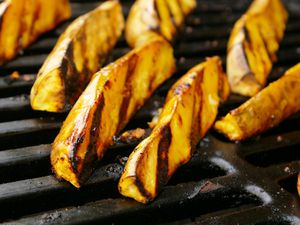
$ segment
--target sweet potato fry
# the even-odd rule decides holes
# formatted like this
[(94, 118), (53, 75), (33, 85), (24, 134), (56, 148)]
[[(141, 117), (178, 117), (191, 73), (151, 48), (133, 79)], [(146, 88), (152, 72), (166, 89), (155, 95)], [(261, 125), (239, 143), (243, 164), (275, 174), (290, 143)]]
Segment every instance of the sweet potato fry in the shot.
[(115, 45), (121, 34), (124, 26), (124, 21), (121, 6), (118, 1), (107, 1), (92, 11), (80, 17), (73, 22), (61, 36), (53, 50), (46, 60), (39, 72), (36, 80), (31, 91), (31, 105), (33, 109), (54, 112), (59, 112), (68, 110), (76, 101), (90, 80), (92, 75), (99, 70), (106, 59), (109, 53)]
[(177, 30), (182, 24), (185, 16), (189, 14), (196, 6), (196, 0), (136, 0), (130, 11), (127, 21), (126, 26), (126, 32), (125, 30), (126, 39), (130, 46), (134, 47), (146, 42), (149, 37), (159, 34), (165, 37), (167, 40), (172, 41), (175, 35)]
[(220, 58), (213, 57), (193, 68), (176, 83), (171, 89), (168, 94), (165, 105), (160, 115), (157, 123), (149, 137), (143, 140), (135, 149), (129, 158), (119, 182), (119, 190), (122, 195), (133, 198), (139, 202), (146, 203), (154, 199), (163, 186), (167, 183), (170, 178), (179, 167), (189, 161), (192, 155), (196, 145), (205, 135), (210, 127), (212, 126), (217, 114), (220, 101), (226, 100), (229, 93), (229, 87), (226, 77), (222, 70)]
[(27, 47), (31, 44), (42, 34), (52, 29), (61, 22), (67, 19), (71, 16), (71, 12), (70, 5), (68, 0), (51, 1), (47, 0), (6, 0), (0, 4), (0, 65), (16, 57), (17, 54), (23, 49)]
[(91, 81), (70, 112), (52, 146), (51, 161), (54, 171), (58, 177), (67, 180), (75, 186), (79, 187), (91, 173), (97, 160), (102, 158), (107, 148), (113, 144), (113, 137), (119, 133), (138, 109), (140, 108), (158, 86), (171, 76), (175, 69), (175, 61), (173, 57), (173, 50), (169, 43), (162, 38), (158, 37), (148, 42), (148, 43), (133, 50), (113, 63), (104, 68), (94, 75)]
[(227, 73), (231, 88), (231, 90), (235, 93), (247, 96), (253, 96), (266, 85), (267, 78), (271, 71), (273, 62), (276, 61), (276, 53), (284, 34), (288, 15), (280, 0), (254, 0), (251, 6), (244, 16), (239, 19), (233, 28), (228, 45), (227, 62)]
[(298, 91), (300, 88), (300, 63), (284, 73), (286, 74), (278, 80), (274, 82), (236, 109), (233, 110), (220, 120), (216, 122), (215, 127), (216, 130), (225, 135), (232, 141), (241, 141), (263, 132), (278, 125), (282, 121), (300, 110), (300, 100)]

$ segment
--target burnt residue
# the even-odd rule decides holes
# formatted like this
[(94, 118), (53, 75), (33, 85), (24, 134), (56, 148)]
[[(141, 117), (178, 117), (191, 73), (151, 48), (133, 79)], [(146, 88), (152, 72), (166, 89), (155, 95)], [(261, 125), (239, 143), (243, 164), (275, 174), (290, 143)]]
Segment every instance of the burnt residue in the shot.
[(168, 152), (169, 154), (169, 149), (172, 139), (172, 132), (170, 127), (170, 123), (161, 128), (161, 137), (160, 141), (158, 145), (157, 157), (157, 161), (156, 178), (157, 178), (156, 183), (156, 193), (160, 191), (162, 187), (166, 184), (169, 179), (168, 171), (169, 163)]

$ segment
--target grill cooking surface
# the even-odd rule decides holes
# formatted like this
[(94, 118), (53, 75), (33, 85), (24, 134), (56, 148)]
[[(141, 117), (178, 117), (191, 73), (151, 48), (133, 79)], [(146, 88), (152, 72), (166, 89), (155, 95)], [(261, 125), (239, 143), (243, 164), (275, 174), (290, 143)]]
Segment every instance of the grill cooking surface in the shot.
[[(296, 174), (300, 169), (300, 156), (299, 152), (300, 142), (300, 113), (294, 116), (266, 134), (243, 143), (231, 143), (213, 131), (201, 142), (192, 160), (178, 171), (156, 200), (149, 205), (142, 205), (132, 200), (123, 198), (117, 191), (117, 183), (127, 156), (135, 145), (116, 144), (107, 154), (90, 180), (79, 191), (64, 182), (60, 182), (52, 175), (49, 157), (51, 143), (55, 137), (66, 115), (40, 112), (35, 112), (30, 109), (28, 95), (37, 72), (58, 38), (68, 23), (45, 35), (13, 61), (0, 69), (0, 221), (15, 224), (80, 224), (84, 223), (133, 224), (246, 224), (300, 224), (300, 202), (296, 192)], [(250, 1), (246, 0), (235, 1), (225, 0), (201, 0), (193, 14), (187, 18), (187, 23), (176, 43), (176, 54), (179, 69), (173, 78), (162, 86), (128, 126), (128, 128), (145, 127), (157, 108), (162, 105), (164, 96), (174, 81), (188, 69), (206, 57), (219, 54), (225, 61), (226, 45), (231, 27), (249, 5)], [(279, 59), (273, 70), (270, 81), (277, 79), (287, 69), (300, 61), (300, 2), (296, 0), (285, 0), (290, 13), (286, 34), (279, 52)], [(72, 1), (73, 19), (96, 6), (97, 1)], [(224, 114), (244, 101), (242, 97), (232, 96), (230, 100), (222, 109), (220, 114)], [(123, 37), (118, 44), (110, 60), (116, 59), (129, 50)], [(17, 70), (21, 75), (20, 79), (13, 80), (8, 74)], [(124, 11), (128, 13), (130, 1), (123, 1)]]

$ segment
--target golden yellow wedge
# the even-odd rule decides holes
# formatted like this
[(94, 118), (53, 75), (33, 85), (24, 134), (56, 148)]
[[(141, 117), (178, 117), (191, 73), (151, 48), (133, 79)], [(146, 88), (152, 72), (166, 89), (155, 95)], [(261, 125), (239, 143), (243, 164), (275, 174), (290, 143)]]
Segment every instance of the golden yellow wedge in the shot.
[(175, 69), (175, 61), (173, 57), (173, 50), (169, 43), (160, 37), (148, 41), (148, 43), (133, 50), (113, 63), (102, 69), (94, 75), (91, 81), (70, 112), (52, 146), (51, 161), (54, 171), (58, 177), (67, 180), (78, 188), (86, 180), (93, 170), (96, 162), (102, 158), (106, 150), (113, 142), (113, 136), (117, 135), (124, 127), (130, 119), (151, 95), (156, 88), (172, 75)]
[(229, 86), (225, 75), (223, 72), (220, 59), (217, 57), (207, 59), (207, 61), (194, 67), (176, 83), (173, 86), (169, 92), (163, 109), (159, 117), (158, 121), (149, 137), (143, 140), (135, 149), (129, 158), (119, 182), (119, 190), (122, 195), (133, 198), (142, 203), (146, 203), (154, 199), (162, 188), (178, 168), (189, 161), (194, 151), (196, 144), (204, 137), (208, 130), (213, 124), (217, 114), (220, 102), (226, 100), (229, 94)]
[(184, 18), (187, 15), (196, 7), (196, 0), (136, 0), (131, 9), (127, 20), (125, 33), (127, 41), (131, 47), (135, 47), (141, 44), (146, 42), (151, 36), (161, 35), (169, 41), (173, 40), (178, 28), (183, 24)]
[(279, 44), (283, 38), (288, 16), (287, 12), (280, 0), (254, 0), (248, 11), (237, 21), (232, 31), (228, 45), (227, 60), (227, 73), (232, 92), (246, 96), (253, 96), (258, 92), (266, 85), (267, 79), (271, 71), (273, 63), (276, 59), (276, 53), (279, 48)]
[(60, 37), (57, 43), (40, 70), (31, 91), (31, 105), (33, 109), (38, 110), (54, 112), (60, 112), (69, 110), (76, 101), (90, 80), (93, 74), (99, 70), (118, 40), (122, 32), (124, 26), (124, 22), (121, 5), (118, 1), (107, 1), (92, 11), (76, 19), (66, 30)]
[(300, 110), (300, 99), (298, 90), (300, 90), (300, 63), (287, 71), (281, 78), (274, 82), (236, 109), (233, 110), (220, 120), (216, 122), (215, 127), (216, 130), (225, 135), (232, 141), (241, 141), (261, 133), (276, 126), (285, 119)]
[(67, 19), (71, 16), (71, 12), (70, 5), (68, 0), (51, 1), (47, 0), (6, 0), (0, 4), (0, 65), (16, 57), (19, 52), (31, 44), (42, 34), (52, 29), (61, 22)]

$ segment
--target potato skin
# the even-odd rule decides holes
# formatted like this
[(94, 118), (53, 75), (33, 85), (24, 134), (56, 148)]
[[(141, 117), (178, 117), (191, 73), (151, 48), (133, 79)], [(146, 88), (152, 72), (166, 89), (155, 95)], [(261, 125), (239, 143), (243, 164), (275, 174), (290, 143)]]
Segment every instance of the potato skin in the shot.
[(6, 0), (0, 4), (0, 65), (16, 57), (19, 52), (31, 44), (42, 34), (52, 29), (61, 22), (67, 19), (71, 16), (71, 8), (68, 0), (53, 1), (45, 0)]
[(276, 59), (276, 53), (279, 48), (279, 44), (283, 38), (288, 16), (287, 12), (280, 0), (254, 0), (247, 12), (237, 21), (231, 33), (228, 45), (227, 58), (227, 73), (232, 92), (235, 93), (246, 96), (253, 96), (263, 88), (266, 84), (268, 76), (271, 71), (273, 63)]
[(195, 8), (197, 3), (196, 0), (171, 0), (173, 1), (165, 0), (136, 0), (131, 9), (127, 20), (125, 32), (126, 39), (128, 43), (131, 47), (135, 47), (147, 42), (147, 39), (152, 36), (161, 35), (169, 41), (173, 40), (178, 28), (183, 24), (184, 18), (187, 15)]
[(210, 127), (212, 126), (217, 114), (219, 103), (226, 100), (229, 94), (229, 86), (225, 75), (222, 69), (220, 57), (207, 58), (207, 61), (194, 67), (185, 75), (175, 83), (169, 92), (164, 106), (160, 115), (157, 123), (149, 137), (143, 140), (135, 149), (130, 156), (126, 164), (118, 185), (120, 193), (125, 196), (133, 198), (137, 201), (143, 203), (147, 203), (155, 198), (161, 189), (179, 167), (189, 161), (194, 151), (196, 145), (205, 135)]
[(102, 69), (94, 75), (91, 81), (70, 112), (52, 146), (51, 158), (51, 162), (54, 171), (58, 177), (67, 180), (78, 188), (86, 180), (93, 170), (96, 162), (102, 158), (106, 150), (113, 142), (113, 137), (121, 131), (135, 113), (151, 95), (158, 86), (171, 76), (175, 69), (175, 61), (173, 57), (173, 50), (170, 44), (161, 38), (156, 38), (148, 41), (148, 43), (133, 50), (113, 63)]
[(39, 72), (31, 91), (31, 105), (33, 109), (38, 110), (54, 112), (60, 112), (69, 110), (76, 101), (90, 80), (93, 74), (99, 70), (119, 38), (124, 27), (124, 20), (121, 6), (118, 1), (107, 1), (92, 11), (80, 17), (73, 22), (60, 37), (53, 50), (44, 63)]
[(283, 77), (274, 82), (236, 109), (233, 110), (215, 124), (215, 129), (219, 132), (225, 134), (231, 141), (242, 141), (265, 131), (276, 126), (285, 119), (300, 110), (300, 100), (298, 91), (300, 88), (300, 63), (286, 72)]

